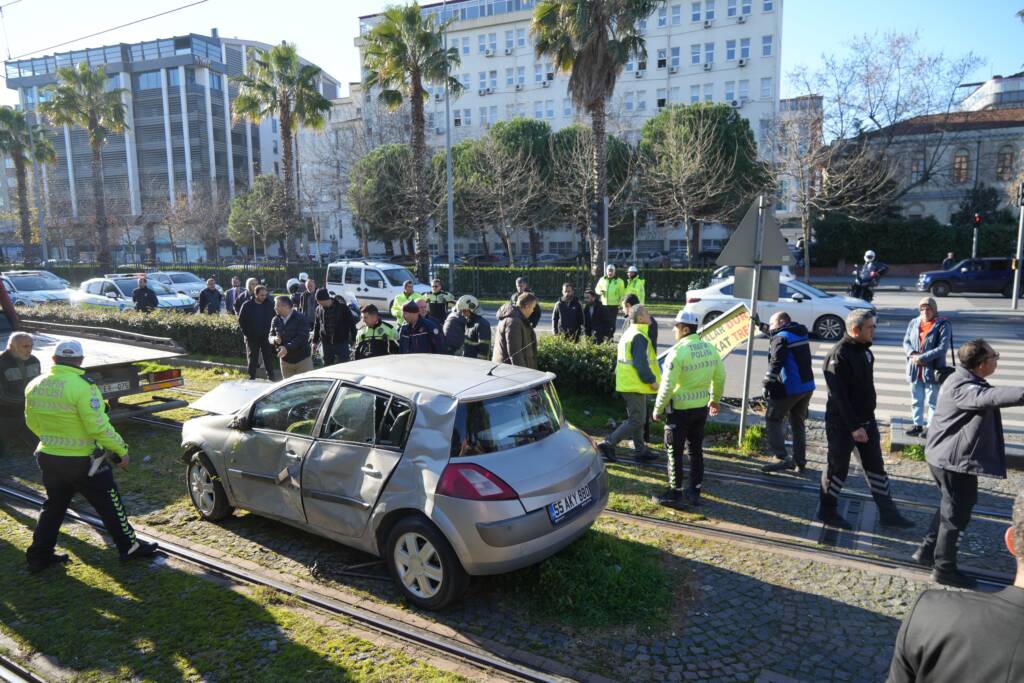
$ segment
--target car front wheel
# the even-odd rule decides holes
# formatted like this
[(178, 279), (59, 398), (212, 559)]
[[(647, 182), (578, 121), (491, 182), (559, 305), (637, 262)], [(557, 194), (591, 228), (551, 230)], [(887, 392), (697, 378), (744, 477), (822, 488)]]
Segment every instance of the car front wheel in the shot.
[(842, 337), (845, 329), (845, 324), (843, 320), (837, 316), (833, 315), (825, 315), (818, 319), (814, 326), (814, 334), (821, 339), (828, 341), (836, 341)]
[(397, 585), (408, 601), (424, 609), (435, 610), (443, 608), (458, 598), (468, 585), (468, 576), (447, 539), (428, 521), (420, 517), (412, 516), (399, 521), (389, 534), (386, 546), (386, 557), (391, 574)]
[(722, 311), (711, 311), (705, 315), (703, 320), (702, 325), (706, 325), (713, 321), (722, 315)]
[(230, 516), (233, 512), (233, 508), (229, 503), (224, 489), (214, 468), (205, 454), (198, 452), (192, 455), (187, 467), (187, 479), (190, 498), (201, 518), (208, 521), (216, 521)]
[(931, 284), (930, 291), (933, 296), (940, 297), (946, 297), (950, 292), (950, 285), (942, 281)]

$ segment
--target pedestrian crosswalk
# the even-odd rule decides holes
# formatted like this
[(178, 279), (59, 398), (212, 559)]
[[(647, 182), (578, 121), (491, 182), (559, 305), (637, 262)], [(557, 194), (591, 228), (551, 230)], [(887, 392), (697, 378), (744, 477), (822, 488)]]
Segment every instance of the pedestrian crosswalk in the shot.
[[(874, 377), (877, 399), (876, 418), (888, 422), (900, 416), (909, 422), (911, 414), (911, 395), (906, 373), (906, 357), (902, 348), (904, 324), (895, 321), (879, 325), (874, 342), (871, 348), (875, 358)], [(1024, 378), (1024, 342), (1016, 325), (1008, 321), (1004, 325), (974, 324), (965, 319), (954, 324), (956, 344), (977, 337), (984, 337), (1000, 354), (998, 369), (989, 381), (994, 385), (1020, 384)], [(823, 374), (823, 360), (832, 344), (817, 344), (814, 354), (814, 369), (818, 387), (810, 404), (812, 415), (823, 416), (827, 400), (827, 394)], [(1002, 419), (1007, 440), (1024, 441), (1024, 406), (1002, 409)]]

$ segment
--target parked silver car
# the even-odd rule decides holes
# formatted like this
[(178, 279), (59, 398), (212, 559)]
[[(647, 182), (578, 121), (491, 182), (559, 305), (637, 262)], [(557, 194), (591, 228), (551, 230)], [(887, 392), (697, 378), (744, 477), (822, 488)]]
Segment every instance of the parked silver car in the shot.
[(213, 414), (188, 420), (182, 429), (189, 495), (200, 515), (209, 521), (224, 518), (237, 506), (302, 528), (384, 558), (398, 586), (413, 604), (435, 610), (456, 599), (468, 583), (468, 576), (502, 573), (536, 563), (559, 551), (586, 531), (608, 502), (607, 476), (592, 439), (565, 421), (550, 373), (456, 357), (409, 355), (380, 357), (326, 367), (277, 384), (256, 381), (226, 382), (192, 405)]

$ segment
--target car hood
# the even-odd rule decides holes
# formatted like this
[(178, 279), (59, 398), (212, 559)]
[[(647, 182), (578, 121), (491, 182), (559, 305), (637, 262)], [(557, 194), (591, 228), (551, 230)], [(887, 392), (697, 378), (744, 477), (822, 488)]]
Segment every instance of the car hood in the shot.
[(919, 274), (919, 279), (932, 278), (939, 276), (946, 276), (951, 275), (953, 271), (932, 270), (934, 271), (925, 271)]
[(849, 308), (864, 308), (866, 309), (875, 310), (875, 306), (866, 300), (845, 295), (837, 295), (843, 305)]
[(233, 414), (248, 404), (274, 384), (266, 380), (237, 380), (222, 383), (212, 390), (190, 404), (191, 408), (209, 413), (220, 415)]
[(31, 301), (35, 303), (60, 302), (69, 302), (71, 295), (71, 290), (65, 289), (60, 290), (45, 290), (19, 291), (16, 293), (19, 298)]

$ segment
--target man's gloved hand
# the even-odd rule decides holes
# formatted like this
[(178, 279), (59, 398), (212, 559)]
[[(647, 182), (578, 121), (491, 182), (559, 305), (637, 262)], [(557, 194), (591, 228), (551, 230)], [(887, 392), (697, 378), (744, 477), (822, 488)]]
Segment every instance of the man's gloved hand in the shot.
[(763, 381), (764, 392), (765, 398), (777, 399), (785, 397), (785, 392), (784, 385), (780, 382), (767, 378), (766, 377)]

